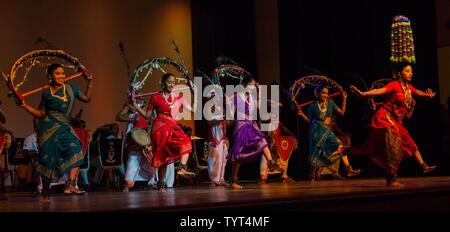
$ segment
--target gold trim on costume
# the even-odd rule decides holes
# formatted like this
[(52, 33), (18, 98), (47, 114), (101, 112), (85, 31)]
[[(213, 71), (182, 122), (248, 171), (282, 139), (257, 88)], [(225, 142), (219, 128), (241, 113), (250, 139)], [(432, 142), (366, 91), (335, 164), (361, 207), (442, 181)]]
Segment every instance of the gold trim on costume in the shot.
[(40, 148), (44, 143), (48, 141), (51, 136), (58, 130), (60, 129), (60, 125), (56, 123), (55, 124), (55, 125), (49, 129), (44, 132), (38, 139), (38, 144)]
[(68, 109), (66, 113), (66, 116), (69, 117), (72, 112), (73, 108), (72, 109), (73, 105), (73, 104), (75, 100), (74, 98), (74, 94), (71, 86), (69, 85), (68, 84), (67, 91), (70, 98), (69, 105), (67, 109)]

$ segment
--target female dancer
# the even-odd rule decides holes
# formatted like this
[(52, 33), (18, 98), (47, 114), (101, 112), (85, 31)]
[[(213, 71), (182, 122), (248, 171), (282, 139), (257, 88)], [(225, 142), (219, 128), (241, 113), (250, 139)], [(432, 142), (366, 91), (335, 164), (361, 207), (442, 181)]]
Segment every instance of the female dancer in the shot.
[(50, 87), (42, 92), (42, 99), (38, 109), (31, 106), (23, 100), (18, 102), (19, 105), (32, 115), (39, 119), (37, 132), (39, 151), (39, 163), (36, 169), (36, 173), (43, 178), (43, 202), (49, 202), (49, 186), (52, 179), (57, 179), (65, 174), (69, 171), (69, 178), (67, 182), (67, 186), (64, 192), (66, 194), (83, 194), (84, 192), (76, 188), (76, 181), (79, 169), (83, 162), (84, 157), (80, 140), (70, 125), (70, 121), (75, 98), (85, 102), (89, 102), (91, 98), (93, 84), (91, 75), (84, 76), (87, 80), (87, 88), (83, 94), (74, 84), (65, 84), (63, 81), (66, 76), (62, 64), (51, 64), (47, 69), (47, 75), (50, 81)]
[(177, 123), (173, 116), (172, 108), (177, 109), (182, 103), (185, 110), (193, 112), (195, 109), (195, 102), (193, 107), (186, 103), (182, 96), (178, 97), (175, 97), (172, 91), (175, 85), (175, 79), (174, 75), (170, 73), (165, 73), (161, 79), (162, 91), (156, 94), (151, 97), (146, 112), (134, 101), (133, 105), (137, 111), (147, 119), (151, 117), (153, 110), (156, 110), (157, 116), (153, 123), (151, 133), (151, 140), (153, 155), (151, 159), (151, 165), (156, 168), (158, 168), (158, 181), (157, 185), (160, 192), (165, 194), (166, 190), (165, 178), (167, 165), (172, 162), (181, 157), (181, 168), (176, 174), (184, 176), (196, 174), (187, 171), (187, 162), (189, 158), (189, 154), (192, 150), (191, 140), (183, 131), (181, 127)]
[(348, 159), (344, 152), (344, 147), (342, 142), (337, 137), (332, 130), (331, 125), (333, 115), (336, 113), (343, 116), (346, 110), (346, 102), (347, 94), (343, 89), (339, 89), (343, 97), (342, 102), (342, 108), (339, 108), (333, 100), (329, 98), (327, 86), (320, 85), (316, 88), (314, 93), (317, 99), (309, 107), (306, 116), (299, 106), (298, 109), (298, 115), (305, 121), (310, 124), (309, 131), (309, 162), (311, 166), (309, 176), (310, 180), (313, 181), (320, 179), (320, 167), (325, 167), (330, 165), (342, 158), (344, 164), (348, 174), (352, 175), (359, 174), (359, 170), (353, 170), (349, 163)]
[(387, 97), (382, 107), (378, 109), (372, 118), (370, 126), (371, 130), (368, 143), (366, 145), (367, 152), (372, 161), (381, 167), (386, 171), (387, 186), (392, 187), (401, 187), (405, 186), (397, 181), (397, 174), (400, 163), (404, 156), (410, 157), (414, 155), (423, 168), (424, 173), (435, 169), (435, 166), (429, 167), (423, 160), (417, 146), (406, 129), (403, 124), (403, 118), (411, 115), (414, 102), (412, 94), (430, 99), (434, 97), (435, 93), (429, 88), (425, 92), (416, 89), (409, 83), (413, 76), (413, 70), (411, 64), (405, 63), (396, 65), (394, 72), (396, 80), (386, 85), (385, 87), (362, 92), (354, 86), (351, 86), (351, 91), (360, 97), (367, 97), (381, 95), (385, 94)]
[[(234, 123), (233, 146), (230, 151), (231, 159), (233, 163), (231, 174), (231, 183), (230, 187), (234, 189), (242, 189), (242, 186), (237, 183), (237, 179), (241, 163), (248, 162), (256, 162), (262, 153), (267, 160), (269, 169), (272, 171), (278, 168), (278, 164), (273, 160), (266, 140), (264, 135), (258, 127), (255, 121), (251, 121), (250, 116), (256, 111), (257, 105), (257, 100), (247, 93), (237, 93), (234, 98), (234, 104), (237, 114), (237, 119)], [(247, 76), (241, 81), (244, 88), (251, 90), (256, 88), (256, 82), (252, 76)], [(245, 112), (241, 112), (243, 108)]]

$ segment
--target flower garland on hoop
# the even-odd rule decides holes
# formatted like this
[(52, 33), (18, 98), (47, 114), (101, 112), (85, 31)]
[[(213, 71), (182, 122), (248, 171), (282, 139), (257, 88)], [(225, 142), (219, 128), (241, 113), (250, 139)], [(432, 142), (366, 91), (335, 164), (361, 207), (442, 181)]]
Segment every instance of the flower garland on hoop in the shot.
[(29, 74), (32, 68), (35, 67), (47, 68), (51, 63), (59, 63), (66, 68), (72, 68), (76, 73), (65, 78), (64, 82), (68, 81), (77, 77), (83, 76), (86, 79), (92, 79), (92, 75), (82, 63), (77, 58), (62, 50), (42, 49), (44, 50), (34, 50), (22, 56), (17, 60), (15, 61), (10, 70), (9, 74), (2, 73), (9, 90), (9, 97), (13, 96), (18, 103), (23, 102), (25, 97), (50, 87), (48, 84), (28, 91), (22, 94), (20, 90), (27, 82), (29, 78)]
[[(319, 86), (320, 85), (322, 85), (330, 89), (340, 89), (342, 88), (338, 83), (331, 79), (325, 76), (315, 75), (312, 75), (308, 76), (302, 77), (295, 81), (290, 88), (289, 92), (291, 100), (295, 105), (298, 108), (311, 104), (314, 101), (310, 101), (303, 103), (299, 104), (297, 100), (305, 88), (315, 88)], [(336, 96), (340, 94), (340, 92), (335, 92), (337, 93), (330, 94), (329, 97), (331, 97)]]

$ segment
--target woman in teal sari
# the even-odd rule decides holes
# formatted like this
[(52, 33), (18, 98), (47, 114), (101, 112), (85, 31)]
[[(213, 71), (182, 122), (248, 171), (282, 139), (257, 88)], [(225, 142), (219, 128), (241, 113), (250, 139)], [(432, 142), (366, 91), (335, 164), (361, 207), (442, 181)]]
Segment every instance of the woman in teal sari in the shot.
[(320, 177), (318, 172), (320, 167), (325, 167), (330, 165), (342, 158), (343, 163), (346, 167), (347, 172), (354, 173), (352, 172), (359, 173), (359, 170), (353, 170), (349, 164), (348, 159), (345, 155), (344, 150), (344, 145), (333, 132), (331, 126), (331, 119), (334, 114), (345, 115), (347, 94), (344, 90), (340, 89), (343, 98), (342, 103), (342, 108), (339, 108), (333, 100), (328, 96), (328, 87), (320, 85), (316, 88), (314, 93), (317, 99), (309, 106), (306, 116), (300, 108), (299, 109), (298, 115), (302, 117), (309, 125), (309, 156), (308, 160), (311, 166), (309, 177), (311, 181), (318, 180)]
[(76, 135), (70, 124), (71, 116), (75, 99), (76, 98), (84, 102), (89, 102), (91, 97), (92, 89), (92, 75), (85, 76), (88, 83), (84, 94), (73, 84), (67, 84), (62, 81), (66, 78), (63, 65), (57, 64), (51, 64), (47, 70), (47, 76), (50, 81), (50, 88), (43, 91), (40, 105), (38, 109), (35, 108), (22, 101), (20, 105), (29, 113), (38, 119), (38, 133), (37, 131), (39, 154), (39, 163), (36, 169), (37, 174), (42, 177), (43, 183), (43, 202), (49, 202), (49, 185), (51, 181), (59, 178), (68, 173), (69, 177), (64, 194), (83, 194), (84, 192), (76, 188), (76, 181), (78, 174), (79, 168), (83, 163), (83, 154), (80, 140)]

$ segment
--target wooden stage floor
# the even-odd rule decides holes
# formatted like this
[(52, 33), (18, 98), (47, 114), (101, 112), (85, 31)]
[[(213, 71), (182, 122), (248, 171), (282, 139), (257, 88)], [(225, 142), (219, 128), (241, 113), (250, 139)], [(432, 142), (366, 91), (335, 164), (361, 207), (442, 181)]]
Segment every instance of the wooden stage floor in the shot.
[(38, 196), (33, 196), (30, 192), (12, 193), (5, 194), (6, 200), (0, 200), (0, 212), (48, 212), (73, 211), (90, 212), (125, 211), (176, 212), (234, 212), (238, 210), (250, 212), (309, 212), (313, 211), (324, 212), (349, 211), (351, 212), (368, 211), (431, 211), (450, 212), (450, 176), (440, 177), (422, 177), (400, 178), (401, 182), (408, 185), (404, 188), (396, 189), (385, 187), (385, 180), (381, 178), (374, 179), (332, 180), (324, 180), (314, 184), (304, 181), (292, 183), (272, 183), (264, 185), (259, 185), (255, 183), (243, 184), (244, 190), (233, 190), (223, 187), (211, 188), (207, 185), (180, 187), (169, 189), (166, 194), (161, 194), (154, 190), (129, 192), (91, 192), (82, 196), (65, 196), (61, 194), (53, 195), (49, 205), (40, 204)]

